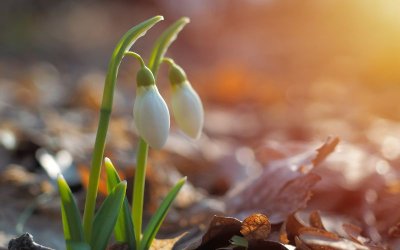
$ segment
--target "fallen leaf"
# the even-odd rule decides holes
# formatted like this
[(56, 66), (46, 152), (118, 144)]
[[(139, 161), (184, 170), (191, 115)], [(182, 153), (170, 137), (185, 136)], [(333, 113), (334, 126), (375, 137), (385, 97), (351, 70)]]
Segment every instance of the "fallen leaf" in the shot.
[(285, 220), (288, 215), (306, 206), (307, 202), (311, 196), (311, 189), (320, 179), (319, 175), (310, 172), (317, 164), (321, 164), (323, 160), (333, 151), (338, 143), (338, 138), (328, 138), (326, 142), (315, 151), (308, 152), (300, 154), (281, 160), (274, 161), (265, 166), (260, 174), (247, 181), (246, 183), (230, 191), (227, 195), (225, 201), (226, 202), (227, 214), (233, 215), (239, 218), (244, 218), (253, 213), (258, 212), (269, 215), (269, 218), (272, 224), (276, 224)]
[(302, 241), (313, 250), (317, 250), (321, 249), (328, 250), (369, 250), (369, 248), (361, 245), (350, 240), (341, 238), (332, 237), (332, 235), (324, 232), (312, 231), (304, 232), (298, 236), (301, 241)]
[(362, 229), (354, 224), (344, 223), (342, 226), (344, 230), (350, 239), (351, 239), (356, 242), (361, 243), (359, 240), (360, 235), (362, 231)]
[(388, 232), (389, 236), (395, 238), (399, 238), (400, 236), (400, 222), (398, 223), (390, 228), (389, 228)]
[(176, 237), (167, 239), (156, 239), (153, 241), (149, 250), (169, 250), (173, 249), (175, 244), (185, 235), (185, 233)]
[(318, 211), (312, 211), (310, 214), (309, 222), (311, 226), (317, 228), (321, 229), (326, 230), (323, 225), (321, 217)]
[(316, 150), (317, 152), (317, 153), (316, 157), (312, 160), (312, 164), (315, 166), (316, 166), (323, 162), (326, 158), (328, 156), (334, 151), (339, 142), (339, 138), (337, 137), (329, 137), (325, 143), (321, 147)]
[(242, 222), (239, 220), (234, 218), (228, 217), (214, 216), (207, 231), (202, 238), (201, 244), (197, 250), (204, 249), (214, 249), (225, 246), (228, 241), (235, 235), (239, 235), (241, 230)]
[[(343, 228), (350, 238), (341, 236), (337, 234), (326, 230), (322, 222), (321, 216), (315, 212), (310, 212), (309, 217), (310, 223), (315, 225), (308, 225), (300, 218), (299, 213), (292, 214), (288, 217), (281, 230), (280, 237), (281, 242), (295, 244), (299, 249), (306, 250), (339, 250), (337, 249), (350, 250), (352, 249), (357, 250), (369, 249), (382, 250), (386, 248), (377, 244), (372, 243), (370, 239), (360, 236), (361, 229), (354, 225), (350, 224), (344, 224)], [(318, 220), (318, 224), (314, 222)]]

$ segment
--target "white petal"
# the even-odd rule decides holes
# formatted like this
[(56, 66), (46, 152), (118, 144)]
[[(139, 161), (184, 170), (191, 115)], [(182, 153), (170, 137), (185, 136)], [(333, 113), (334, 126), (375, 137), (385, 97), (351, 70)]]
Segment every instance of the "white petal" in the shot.
[(184, 83), (174, 86), (172, 93), (172, 101), (171, 99), (173, 113), (176, 121), (181, 130), (190, 137), (195, 139), (199, 138), (203, 127), (204, 119), (204, 113), (202, 103), (198, 95), (191, 86), (190, 83)]
[(170, 125), (170, 118), (168, 109), (166, 104), (164, 100), (159, 93), (155, 86), (148, 86), (146, 87), (142, 86), (138, 88), (133, 110), (134, 116), (134, 121), (140, 136), (153, 148), (159, 149), (164, 145), (167, 139), (169, 131)]

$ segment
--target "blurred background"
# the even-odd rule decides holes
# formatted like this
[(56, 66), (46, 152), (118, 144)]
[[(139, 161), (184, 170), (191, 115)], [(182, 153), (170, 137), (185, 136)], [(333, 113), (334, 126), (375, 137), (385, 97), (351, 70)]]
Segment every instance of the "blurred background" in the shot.
[[(263, 109), (259, 118), (263, 126), (290, 127), (294, 129), (289, 135), (275, 134), (271, 136), (282, 138), (306, 139), (332, 133), (337, 134), (346, 139), (358, 139), (366, 135), (364, 130), (371, 125), (371, 117), (393, 120), (399, 119), (399, 108), (396, 104), (399, 92), (400, 36), (400, 19), (397, 15), (400, 5), (397, 1), (334, 1), (293, 3), (289, 1), (204, 1), (200, 2), (178, 0), (166, 1), (19, 1), (2, 1), (0, 21), (0, 57), (2, 108), (21, 98), (29, 109), (36, 108), (28, 102), (46, 98), (49, 105), (63, 105), (75, 96), (74, 103), (87, 102), (89, 98), (76, 97), (77, 89), (93, 88), (90, 95), (99, 98), (108, 61), (114, 45), (125, 31), (135, 24), (156, 14), (165, 15), (165, 21), (151, 30), (145, 38), (139, 40), (133, 49), (145, 57), (149, 55), (154, 40), (164, 27), (183, 15), (191, 18), (191, 24), (187, 26), (169, 52), (187, 71), (191, 80), (201, 94), (207, 106), (233, 107), (240, 106), (244, 109), (254, 105)], [(130, 100), (134, 94), (134, 80), (137, 64), (128, 59), (121, 69), (119, 84)], [(121, 112), (130, 111), (129, 105), (122, 105)], [(165, 86), (165, 77), (160, 77), (161, 86)], [(353, 126), (357, 126), (356, 130), (348, 130)]]
[[(188, 16), (191, 20), (171, 47), (167, 54), (185, 69), (192, 84), (202, 98), (206, 112), (205, 131), (199, 147), (211, 142), (215, 151), (240, 147), (235, 159), (240, 162), (267, 141), (286, 142), (322, 141), (329, 135), (339, 136), (343, 141), (357, 145), (382, 157), (379, 167), (374, 163), (373, 168), (382, 171), (399, 163), (400, 149), (400, 104), (400, 2), (395, 0), (382, 1), (366, 0), (291, 1), (261, 0), (173, 0), (91, 1), (7, 0), (0, 3), (0, 167), (3, 185), (32, 182), (31, 175), (43, 164), (36, 150), (46, 148), (54, 158), (61, 149), (67, 151), (71, 161), (80, 168), (78, 175), (83, 178), (90, 159), (97, 123), (98, 113), (108, 61), (115, 45), (127, 29), (154, 15), (163, 15), (166, 20), (157, 25), (135, 44), (132, 50), (148, 58), (154, 41), (163, 29), (182, 16)], [(133, 167), (136, 141), (132, 128), (131, 110), (135, 93), (135, 72), (139, 69), (136, 61), (127, 57), (121, 65), (115, 96), (113, 118), (109, 133), (107, 151), (121, 167)], [(17, 234), (14, 228), (18, 217), (27, 206), (26, 202), (20, 201), (7, 208), (0, 208), (0, 243)], [(193, 175), (193, 184), (213, 194), (223, 194), (231, 185), (221, 179), (202, 180), (187, 169), (185, 174)], [(182, 137), (172, 121), (172, 139), (168, 142), (167, 151), (177, 154), (188, 145), (195, 147), (196, 143)], [(49, 246), (59, 246), (61, 228), (58, 223), (37, 233), (40, 240), (57, 232)], [(163, 95), (168, 99), (169, 91), (166, 72), (167, 68), (163, 65), (158, 81)], [(11, 197), (25, 199), (25, 194), (3, 190), (0, 197), (1, 205)], [(41, 184), (33, 191), (28, 204), (46, 189)], [(44, 221), (32, 219), (29, 229), (34, 232)], [(163, 162), (169, 155), (154, 153), (154, 163)], [(11, 172), (20, 167), (25, 174)]]

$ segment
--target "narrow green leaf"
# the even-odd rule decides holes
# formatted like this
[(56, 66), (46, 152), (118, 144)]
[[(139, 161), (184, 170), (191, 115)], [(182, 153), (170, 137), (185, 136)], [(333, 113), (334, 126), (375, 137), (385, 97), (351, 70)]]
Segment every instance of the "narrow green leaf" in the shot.
[(157, 76), (158, 69), (165, 54), (168, 48), (171, 44), (176, 38), (178, 34), (183, 28), (186, 24), (190, 22), (190, 19), (187, 17), (183, 17), (179, 19), (165, 30), (159, 37), (156, 41), (153, 47), (148, 66), (149, 66), (155, 77)]
[(66, 241), (67, 249), (70, 250), (74, 249), (67, 243), (71, 241), (78, 242), (83, 242), (84, 240), (82, 224), (80, 214), (76, 202), (70, 189), (67, 183), (62, 175), (58, 175), (57, 181), (59, 189), (59, 193), (61, 198), (61, 206), (63, 227), (64, 233), (64, 237)]
[(67, 244), (70, 248), (70, 249), (77, 250), (91, 250), (90, 246), (87, 243), (83, 242), (68, 241)]
[(123, 181), (118, 184), (106, 198), (96, 214), (93, 223), (92, 231), (92, 235), (90, 245), (93, 250), (102, 250), (106, 248), (108, 242), (113, 230), (119, 214), (122, 204), (124, 200), (126, 189), (126, 181)]
[[(121, 242), (128, 243), (130, 250), (136, 249), (136, 245), (134, 233), (133, 224), (128, 201), (125, 196), (122, 207), (115, 226), (114, 232), (116, 241)], [(107, 187), (109, 192), (122, 181), (119, 176), (110, 159), (105, 158), (105, 165), (107, 176)]]
[(156, 212), (152, 217), (145, 230), (143, 236), (140, 249), (142, 250), (150, 248), (151, 244), (155, 237), (162, 223), (165, 218), (168, 211), (172, 203), (176, 197), (178, 193), (186, 181), (186, 176), (178, 181), (165, 198)]

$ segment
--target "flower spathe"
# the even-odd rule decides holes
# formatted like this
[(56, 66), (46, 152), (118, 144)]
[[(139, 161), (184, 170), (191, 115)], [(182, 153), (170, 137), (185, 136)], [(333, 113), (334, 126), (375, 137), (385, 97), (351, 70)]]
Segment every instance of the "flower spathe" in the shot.
[(156, 86), (154, 85), (142, 86), (138, 86), (137, 91), (136, 97), (133, 108), (134, 122), (138, 131), (139, 135), (153, 148), (158, 149), (162, 148), (166, 142), (168, 136), (170, 125), (170, 117), (169, 113), (168, 108), (164, 100), (160, 94)]
[(194, 139), (198, 139), (200, 137), (203, 126), (204, 120), (204, 112), (201, 100), (196, 92), (188, 81), (185, 81), (178, 84), (172, 84), (172, 94), (171, 99), (172, 109), (175, 120), (180, 128), (185, 134)]

